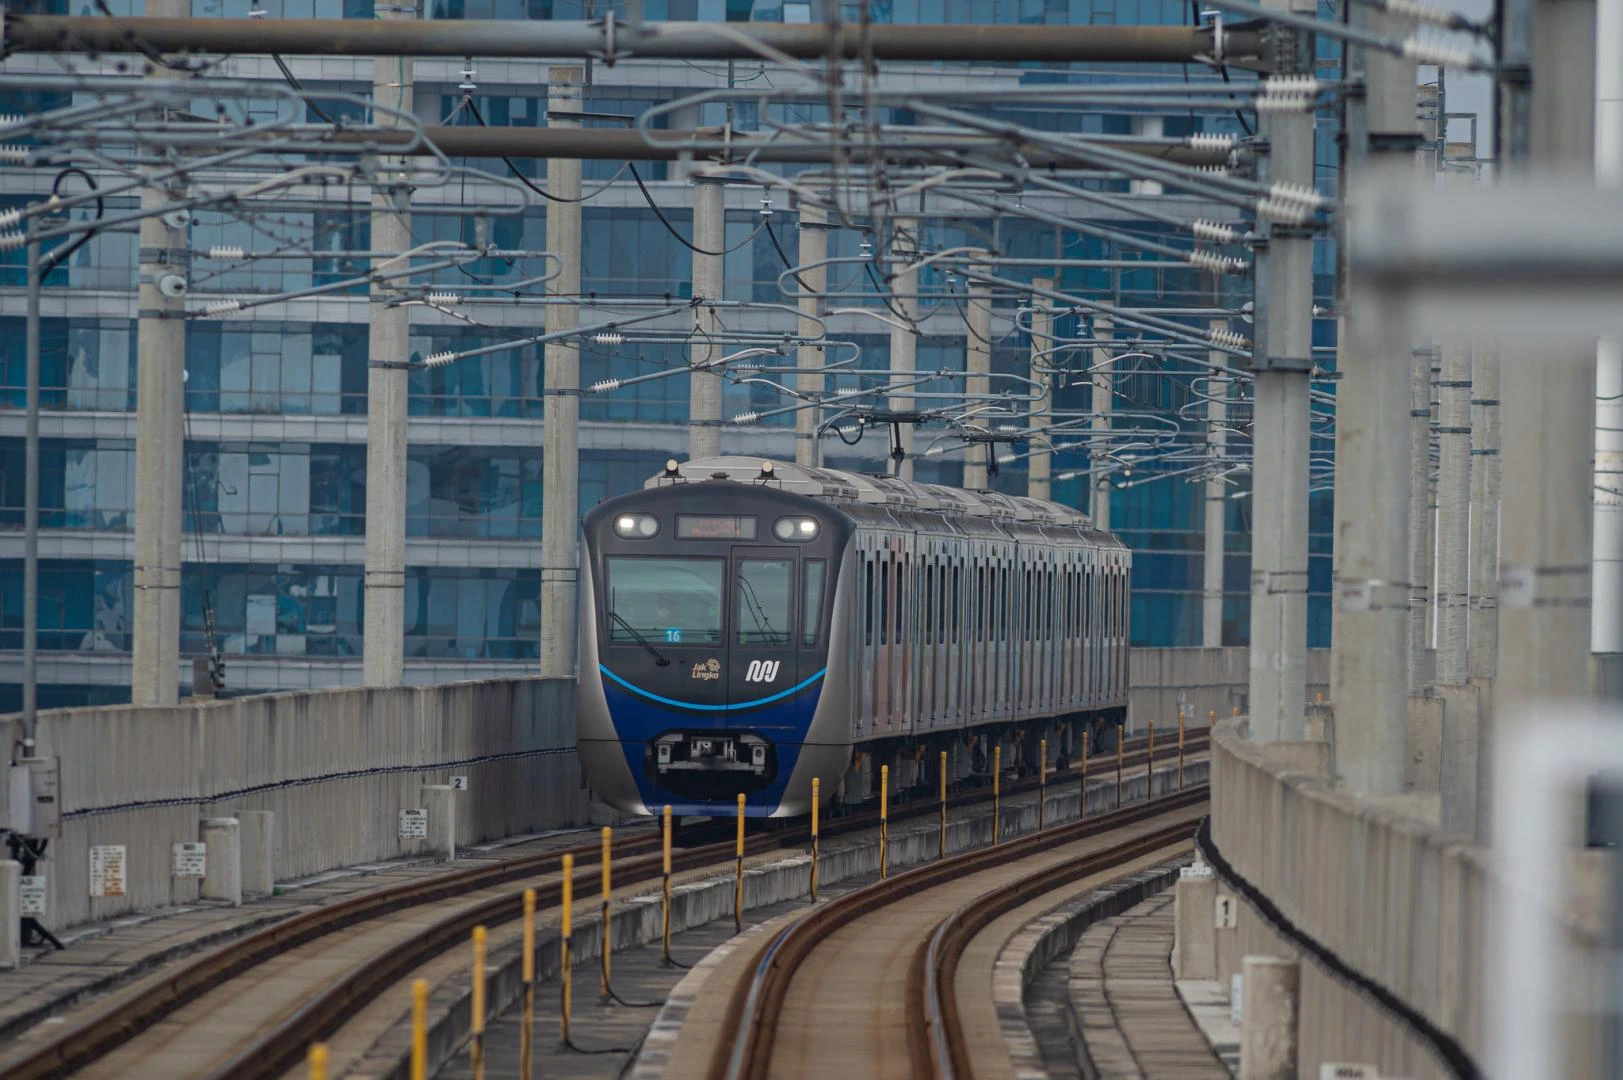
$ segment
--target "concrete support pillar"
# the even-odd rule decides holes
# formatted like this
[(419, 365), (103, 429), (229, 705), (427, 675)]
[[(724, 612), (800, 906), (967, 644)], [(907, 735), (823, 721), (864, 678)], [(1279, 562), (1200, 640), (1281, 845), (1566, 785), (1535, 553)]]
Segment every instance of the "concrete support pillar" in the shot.
[[(410, 307), (389, 305), (398, 295), (386, 285), (373, 283), (368, 310), (368, 382), (363, 679), (367, 686), (398, 686), (403, 679), (405, 519), (407, 462), (408, 362), (410, 354)], [(383, 254), (372, 260), (373, 272), (400, 268), (399, 260), (387, 254), (411, 249), (409, 162), (403, 157), (381, 156), (373, 183), (370, 233), (372, 250)], [(408, 57), (377, 57), (373, 63), (373, 103), (410, 114), (414, 104), (414, 61)], [(402, 20), (415, 18), (413, 7), (397, 5), (378, 8), (377, 19)], [(380, 126), (400, 123), (392, 115), (375, 109), (374, 122)]]
[[(1092, 360), (1090, 414), (1090, 488), (1088, 513), (1095, 527), (1106, 532), (1110, 529), (1110, 494), (1112, 489), (1107, 470), (1114, 396), (1114, 376), (1111, 349), (1107, 344), (1094, 346)], [(1106, 343), (1112, 336), (1112, 323), (1109, 319), (1095, 318), (1093, 322), (1093, 335), (1096, 340)]]
[[(694, 307), (694, 330), (690, 350), (690, 382), (689, 459), (718, 456), (723, 388), (720, 375), (712, 368), (727, 354), (724, 346), (714, 338), (719, 325), (716, 309), (707, 303)], [(693, 244), (698, 250), (692, 256), (692, 292), (694, 297), (707, 301), (722, 300), (724, 288), (725, 210), (725, 187), (722, 180), (695, 176), (694, 181)]]
[(16, 969), (21, 966), (21, 940), (20, 931), (21, 909), (20, 886), (23, 868), (18, 861), (0, 859), (0, 969)]
[(428, 838), (422, 850), (426, 853), (434, 855), (439, 861), (454, 861), (456, 849), (456, 817), (455, 790), (449, 785), (426, 784), (421, 786), (420, 805), (428, 811)]
[(1033, 314), (1032, 318), (1030, 378), (1044, 390), (1046, 396), (1033, 411), (1031, 421), (1032, 437), (1028, 444), (1031, 452), (1028, 461), (1028, 495), (1032, 498), (1051, 502), (1051, 482), (1053, 455), (1048, 435), (1054, 388), (1052, 376), (1046, 371), (1053, 366), (1053, 356), (1039, 356), (1053, 345), (1053, 300), (1045, 293), (1054, 289), (1054, 279), (1044, 277), (1034, 279)]
[(1429, 585), (1432, 547), (1430, 524), (1429, 478), (1430, 474), (1431, 377), (1432, 355), (1430, 348), (1413, 349), (1410, 366), (1410, 468), (1408, 536), (1409, 543), (1407, 579), (1410, 585), (1407, 662), (1409, 694), (1422, 694), (1426, 686), (1424, 663), (1428, 634)]
[[(823, 295), (826, 291), (827, 267), (818, 265), (827, 257), (827, 211), (821, 206), (802, 203), (799, 207), (798, 238), (798, 261), (802, 269), (798, 274), (800, 320), (799, 332), (802, 337), (819, 337), (819, 327), (815, 319), (825, 307)], [(826, 363), (826, 353), (821, 346), (802, 345), (797, 348), (797, 365), (802, 371), (796, 375), (796, 389), (804, 401), (821, 399), (826, 379), (819, 371)], [(796, 463), (807, 468), (821, 465), (821, 447), (816, 430), (822, 418), (820, 408), (804, 408), (796, 414)]]
[(204, 899), (226, 900), (233, 906), (241, 906), (243, 893), (242, 852), (239, 820), (235, 817), (203, 818), (200, 827), (200, 839), (205, 846), (205, 873), (201, 883), (200, 896)]
[[(540, 597), (540, 674), (546, 678), (569, 679), (575, 677), (578, 582), (580, 360), (578, 338), (547, 342), (544, 347), (543, 510)], [(555, 295), (575, 295), (581, 292), (581, 160), (573, 158), (547, 161), (547, 187), (557, 201), (547, 201), (547, 247), (560, 258), (560, 272), (550, 285)], [(549, 67), (548, 127), (579, 129), (581, 122), (568, 116), (582, 111), (584, 69), (577, 66)], [(572, 304), (551, 304), (545, 311), (545, 329), (548, 335), (573, 329), (579, 324), (579, 308)]]
[[(1229, 377), (1215, 373), (1208, 381), (1207, 426), (1207, 447), (1208, 467), (1214, 473), (1204, 483), (1204, 546), (1202, 647), (1215, 648), (1222, 646), (1223, 587), (1225, 555), (1226, 483), (1215, 474), (1226, 467), (1227, 402)], [(1226, 363), (1226, 354), (1214, 351), (1210, 356), (1215, 363)], [(1214, 319), (1213, 328), (1221, 328), (1221, 321)]]
[(1242, 996), (1240, 1080), (1295, 1080), (1297, 1074), (1299, 961), (1251, 955), (1242, 960)]
[(1471, 358), (1468, 347), (1450, 346), (1444, 349), (1439, 389), (1439, 460), (1438, 497), (1437, 684), (1461, 687), (1468, 681), (1467, 622), (1469, 607), (1468, 575), (1469, 539)]
[[(911, 324), (917, 317), (918, 271), (912, 264), (918, 253), (920, 221), (910, 218), (897, 218), (894, 224), (893, 255), (901, 260), (892, 281), (893, 305)], [(916, 368), (917, 329), (911, 326), (893, 326), (890, 331), (890, 355), (891, 383), (896, 384), (910, 381)], [(913, 480), (915, 471), (914, 454), (916, 426), (905, 422), (899, 426), (896, 437), (903, 456), (899, 461), (892, 457), (890, 471), (904, 480)], [(888, 396), (887, 408), (897, 412), (913, 411), (916, 407), (911, 389)]]
[[(1385, 325), (1367, 316), (1355, 291), (1348, 291), (1337, 359), (1342, 378), (1337, 394), (1337, 463), (1335, 505), (1335, 545), (1338, 579), (1333, 631), (1332, 702), (1337, 708), (1334, 761), (1344, 783), (1354, 791), (1385, 795), (1403, 791), (1408, 722), (1407, 678), (1410, 353), (1408, 341), (1392, 341)], [(1362, 47), (1350, 49), (1350, 72), (1361, 74), (1370, 90), (1362, 103), (1349, 102), (1349, 108), (1364, 110), (1363, 138), (1349, 143), (1346, 183), (1362, 170), (1378, 168), (1381, 161), (1411, 160), (1419, 137), (1414, 105), (1414, 63)], [(1367, 5), (1355, 5), (1350, 14), (1365, 29), (1402, 37), (1413, 25)], [(1352, 117), (1347, 130), (1361, 130)]]
[(1175, 885), (1174, 906), (1175, 936), (1172, 963), (1175, 979), (1212, 980), (1217, 978), (1215, 906), (1217, 893), (1217, 881), (1209, 867), (1199, 865), (1182, 869)]
[[(992, 427), (994, 422), (985, 416), (985, 398), (990, 393), (991, 347), (991, 287), (973, 280), (969, 286), (966, 315), (967, 325), (966, 390), (971, 412), (979, 416), (982, 423)], [(968, 446), (965, 452), (963, 487), (970, 490), (985, 490), (990, 486), (989, 463), (995, 453), (995, 443)]]
[(1623, 339), (1602, 339), (1597, 352), (1594, 538), (1594, 569), (1591, 638), (1594, 653), (1623, 653)]
[(1468, 665), (1471, 679), (1490, 679), (1497, 673), (1498, 635), (1498, 568), (1500, 497), (1499, 421), (1500, 415), (1500, 356), (1493, 348), (1479, 347), (1473, 350), (1472, 451), (1470, 511), (1471, 525), (1469, 582)]
[[(189, 276), (188, 212), (142, 218), (139, 228), (138, 343), (134, 585), (131, 692), (133, 705), (174, 705), (178, 700), (181, 567), (181, 514), (184, 485), (184, 365), (186, 334), (184, 292)], [(143, 211), (150, 211), (180, 196), (184, 184), (171, 181), (169, 188), (142, 187), (140, 199)], [(190, 5), (183, 0), (151, 0), (146, 14), (162, 17), (190, 16)], [(153, 78), (174, 78), (175, 74), (154, 64)]]
[(274, 861), (275, 828), (275, 813), (267, 810), (245, 810), (237, 812), (241, 850), (241, 886), (244, 896), (268, 896), (274, 892), (275, 884)]

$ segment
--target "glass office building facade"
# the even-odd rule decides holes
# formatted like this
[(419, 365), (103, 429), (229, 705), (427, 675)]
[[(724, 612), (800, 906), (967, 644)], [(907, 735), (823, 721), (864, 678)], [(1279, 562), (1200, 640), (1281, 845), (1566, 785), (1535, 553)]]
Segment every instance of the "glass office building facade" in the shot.
[[(360, 682), (367, 394), (367, 297), (363, 285), (187, 324), (182, 657), (203, 653), (210, 622), (234, 693)], [(543, 402), (541, 349), (523, 345), (410, 375), (405, 658), (410, 681), (530, 671), (538, 654)], [(42, 707), (127, 700), (132, 606), (135, 447), (137, 238), (133, 230), (103, 232), (47, 279), (42, 310), (42, 423), (39, 609)], [(617, 162), (587, 162), (583, 229), (582, 292), (678, 300), (692, 296), (691, 254), (673, 232), (691, 236), (692, 185), (674, 164), (639, 165), (663, 222)], [(1199, 644), (1204, 487), (1179, 475), (1114, 493), (1111, 523), (1135, 551), (1133, 634), (1136, 645)], [(267, 247), (264, 230), (236, 214), (203, 209), (191, 225), (194, 295), (271, 296), (352, 278), (363, 271), (340, 254), (369, 247), (365, 202), (278, 209), (275, 229), (331, 256), (234, 264), (201, 258), (211, 246)], [(581, 507), (632, 489), (687, 447), (688, 377), (677, 374), (581, 399)], [(22, 627), (24, 312), (22, 252), (0, 254), (0, 713), (18, 708)], [(1175, 0), (882, 0), (869, 8), (874, 21), (898, 23), (1181, 24), (1192, 14)], [(726, 296), (784, 304), (777, 240), (794, 257), (795, 215), (776, 194), (769, 233), (761, 224), (762, 189), (728, 189)], [(955, 213), (925, 222), (925, 248), (988, 243), (1010, 258), (1138, 259), (1134, 250), (1021, 216)], [(599, 127), (728, 82), (724, 65), (630, 64), (595, 69), (583, 105)], [(482, 239), (508, 250), (545, 250), (545, 206), (514, 216), (479, 216), (476, 183), (419, 191), (413, 206), (413, 240)], [(1062, 289), (1159, 309), (1243, 301), (1196, 270), (1068, 268), (1055, 274)], [(1065, 80), (1183, 78), (1182, 67), (1093, 66), (1069, 69), (887, 65), (879, 77), (913, 85), (1010, 87)], [(544, 125), (547, 64), (509, 61), (479, 81), (473, 99), (492, 126)], [(540, 332), (542, 308), (525, 306), (472, 326), (425, 311), (413, 318), (412, 356), (492, 345)], [(1199, 418), (1192, 385), (1199, 372), (1172, 362), (1124, 361), (1117, 407)], [(647, 0), (649, 19), (820, 21), (825, 4), (780, 0)], [(687, 366), (683, 345), (582, 344), (581, 385)], [(432, 19), (600, 17), (608, 6), (550, 0), (426, 0)], [(1228, 503), (1224, 642), (1247, 640), (1248, 500)], [(963, 370), (966, 344), (961, 309), (941, 301), (921, 321), (919, 370)], [(417, 114), (433, 124), (459, 112), (463, 63), (420, 60), (415, 75)], [(1328, 644), (1329, 491), (1312, 499), (1311, 644)], [(1034, 128), (1105, 133), (1144, 132), (1146, 116), (1034, 107), (1004, 114)], [(370, 92), (370, 62), (288, 59), (310, 96)], [(791, 458), (793, 417), (783, 415), (723, 435), (723, 451)], [(999, 295), (993, 370), (1026, 374), (1030, 340), (1009, 322), (1020, 297)], [(830, 334), (857, 345), (863, 367), (887, 366), (889, 335), (872, 317), (830, 318)], [(371, 18), (373, 5), (361, 0), (269, 0), (267, 18)], [(875, 429), (855, 448), (826, 439), (826, 464), (870, 471), (884, 469), (886, 432)], [(734, 127), (827, 119), (815, 98), (795, 107), (739, 105)], [(1151, 116), (1164, 135), (1241, 130), (1233, 116)], [(727, 386), (724, 416), (785, 403), (760, 381)], [(49, 190), (50, 177), (9, 166), (0, 211)], [(720, 125), (726, 106), (714, 101), (675, 110), (658, 123), (675, 127)], [(959, 483), (961, 454), (919, 459), (919, 479)], [(446, 289), (511, 270), (485, 258), (434, 280)], [(1087, 380), (1059, 379), (1054, 408), (1087, 409)], [(48, 94), (6, 94), (0, 112), (26, 112), (63, 101)], [(246, 16), (247, 0), (195, 0), (196, 16)], [(1087, 509), (1086, 480), (1055, 481), (1054, 499)], [(1025, 493), (1024, 458), (998, 469), (997, 488)], [(860, 232), (831, 232), (830, 255), (855, 256), (864, 249)], [(1322, 244), (1315, 280), (1324, 304), (1331, 293), (1332, 253)], [(783, 329), (783, 314), (740, 314), (740, 326)], [(1191, 217), (1226, 213), (1200, 201), (1165, 195)], [(1166, 226), (1116, 217), (1110, 224), (1153, 238)], [(957, 289), (933, 267), (922, 275), (923, 291)], [(92, 7), (50, 0), (34, 9), (92, 15)], [(740, 85), (772, 75), (742, 63), (730, 75)], [(1055, 458), (1055, 473), (1087, 465), (1078, 450)], [(15, 57), (6, 69), (49, 68), (50, 58)], [(528, 178), (544, 177), (545, 162), (516, 161)], [(917, 433), (920, 450), (946, 433), (927, 426)], [(140, 13), (142, 4), (109, 0), (114, 13)], [(1074, 335), (1087, 327), (1070, 315), (1056, 329)], [(1071, 202), (1066, 212), (1089, 218), (1097, 209)], [(1150, 457), (1138, 468), (1141, 481), (1161, 467)], [(502, 160), (468, 161), (498, 174)], [(1335, 160), (1326, 135), (1319, 160)], [(1318, 345), (1333, 343), (1321, 320)]]

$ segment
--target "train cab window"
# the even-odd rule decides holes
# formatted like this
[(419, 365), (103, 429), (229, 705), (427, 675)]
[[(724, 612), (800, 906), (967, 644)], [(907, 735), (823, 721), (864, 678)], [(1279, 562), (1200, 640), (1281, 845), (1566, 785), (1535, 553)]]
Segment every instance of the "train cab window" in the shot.
[(722, 640), (722, 603), (725, 560), (718, 558), (678, 558), (632, 556), (607, 558), (607, 597), (604, 625), (610, 643), (719, 644)]
[(820, 628), (824, 578), (826, 564), (825, 560), (809, 560), (804, 563), (803, 575), (802, 630), (802, 645), (807, 647), (814, 646), (817, 642)]
[(734, 621), (737, 645), (788, 646), (792, 629), (790, 605), (794, 562), (788, 559), (746, 559), (739, 561), (737, 571), (737, 606)]

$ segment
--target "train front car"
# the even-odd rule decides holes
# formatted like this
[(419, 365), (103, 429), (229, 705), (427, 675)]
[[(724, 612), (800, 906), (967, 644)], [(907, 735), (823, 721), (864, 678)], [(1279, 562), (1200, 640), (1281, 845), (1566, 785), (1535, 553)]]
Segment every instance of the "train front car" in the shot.
[(603, 502), (584, 517), (577, 750), (596, 796), (621, 811), (652, 814), (668, 803), (678, 815), (732, 815), (741, 792), (750, 816), (793, 816), (809, 812), (810, 775), (840, 776), (850, 757), (848, 717), (819, 716), (830, 653), (830, 617), (852, 524), (846, 516), (820, 501), (776, 487), (764, 463), (754, 463), (755, 479), (680, 479)]

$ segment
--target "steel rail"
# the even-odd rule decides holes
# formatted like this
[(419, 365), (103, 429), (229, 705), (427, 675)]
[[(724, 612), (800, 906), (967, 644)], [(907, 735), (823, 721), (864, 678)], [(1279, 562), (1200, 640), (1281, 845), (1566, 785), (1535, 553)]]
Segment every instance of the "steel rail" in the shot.
[[(472, 891), (557, 871), (562, 855), (573, 854), (581, 871), (599, 863), (601, 848), (595, 841), (363, 894), (295, 916), (184, 963), (150, 991), (94, 1013), (6, 1067), (7, 1080), (32, 1080), (63, 1075), (99, 1059), (193, 1001), (284, 952), (348, 928), (417, 906), (453, 899)], [(311, 997), (272, 1031), (264, 1032), (211, 1075), (236, 1078), (275, 1076), (296, 1064), (308, 1043), (328, 1036), (412, 968), (465, 940), (474, 924), (497, 925), (520, 916), (519, 890), (439, 921), (419, 936), (400, 943)], [(634, 885), (660, 877), (662, 836), (652, 833), (620, 839), (615, 846), (620, 881)], [(676, 873), (732, 862), (735, 842), (729, 839), (684, 849), (672, 859)], [(755, 834), (745, 842), (750, 855), (800, 844), (808, 840), (809, 831), (798, 828), (778, 833)], [(824, 837), (844, 835), (873, 827), (879, 819), (875, 809), (826, 822)], [(940, 805), (932, 798), (899, 803), (890, 813), (892, 822), (936, 814)], [(993, 800), (990, 787), (962, 793), (952, 805), (963, 808)], [(1004, 785), (1003, 799), (1039, 788), (1038, 777)], [(536, 888), (542, 908), (560, 902), (558, 882)], [(1205, 730), (1186, 738), (1186, 754), (1208, 746)], [(1141, 764), (1147, 755), (1138, 749), (1124, 755), (1124, 764)], [(1048, 786), (1061, 787), (1068, 773), (1049, 773)], [(1145, 745), (1144, 739), (1132, 739), (1127, 745)]]
[[(701, 60), (761, 60), (765, 49), (793, 59), (824, 59), (835, 45), (843, 58), (888, 61), (1133, 62), (1177, 63), (1198, 61), (1213, 54), (1214, 36), (1210, 29), (1172, 26), (875, 25), (773, 24), (714, 24), (672, 21), (641, 24), (557, 20), (381, 21), (356, 20), (65, 16), (6, 13), (3, 23), (4, 52), (219, 53), (343, 56), (486, 57), (553, 59), (598, 57), (610, 63), (632, 57)], [(1223, 57), (1229, 63), (1262, 57), (1265, 35), (1251, 28), (1224, 28)]]
[[(1209, 791), (1204, 783), (1163, 798), (1035, 832), (1000, 845), (977, 849), (924, 865), (841, 896), (779, 931), (760, 953), (752, 977), (735, 985), (725, 1021), (709, 1071), (710, 1080), (765, 1080), (769, 1069), (776, 1029), (794, 974), (814, 950), (834, 932), (880, 909), (975, 872), (1037, 854), (1054, 846), (1097, 835), (1205, 801)], [(908, 981), (909, 1039), (915, 1077), (935, 1076), (924, 1065), (932, 1060), (926, 1026), (921, 952), (915, 959)], [(1139, 840), (1067, 861), (1066, 867), (1090, 862), (1093, 869), (1106, 869), (1135, 857)], [(1193, 835), (1193, 822), (1168, 828), (1176, 834)], [(1151, 835), (1162, 837), (1168, 829)]]

